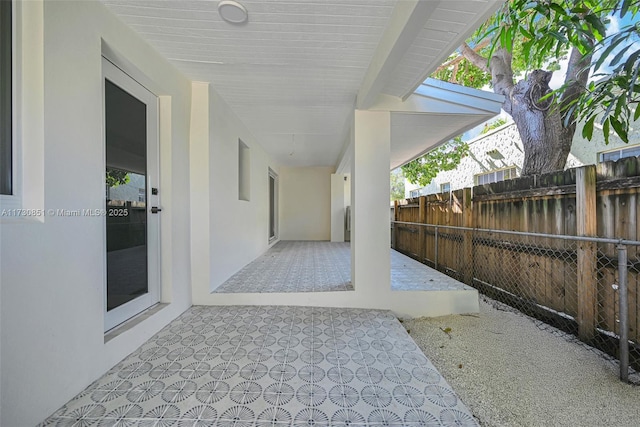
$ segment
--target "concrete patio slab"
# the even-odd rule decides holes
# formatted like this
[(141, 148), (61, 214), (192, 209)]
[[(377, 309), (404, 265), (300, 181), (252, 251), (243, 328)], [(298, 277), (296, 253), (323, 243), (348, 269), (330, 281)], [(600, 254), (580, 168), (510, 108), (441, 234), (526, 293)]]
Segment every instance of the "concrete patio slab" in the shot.
[(391, 252), (391, 288), (395, 291), (442, 291), (473, 290), (473, 288), (462, 283), (447, 275), (425, 265), (403, 254), (392, 249)]

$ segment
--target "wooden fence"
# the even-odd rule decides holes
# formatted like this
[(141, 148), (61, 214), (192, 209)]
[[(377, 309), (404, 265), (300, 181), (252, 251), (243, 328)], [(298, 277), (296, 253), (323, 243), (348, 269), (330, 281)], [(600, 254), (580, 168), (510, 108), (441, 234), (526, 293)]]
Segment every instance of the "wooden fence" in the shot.
[[(594, 166), (588, 166), (546, 175), (521, 178), (473, 187), (471, 223), (472, 228), (498, 229), (536, 233), (577, 235), (577, 210), (581, 207), (576, 205), (576, 177), (579, 170), (594, 170), (596, 174), (595, 190), (597, 204), (588, 208), (596, 208), (591, 212), (584, 211), (584, 215), (597, 220), (596, 235), (600, 237), (621, 238), (635, 241), (640, 233), (637, 217), (638, 196), (640, 185), (640, 157), (623, 158), (617, 162), (607, 162)], [(437, 225), (463, 226), (463, 197), (465, 189), (444, 193), (424, 196), (397, 203), (396, 219), (401, 221), (422, 222)]]
[[(467, 227), (471, 229), (502, 230), (559, 235), (599, 237), (636, 241), (640, 235), (640, 225), (637, 220), (640, 204), (640, 158), (633, 157), (546, 175), (528, 177), (411, 199), (395, 204), (394, 217), (396, 221), (444, 226), (435, 234), (435, 228), (395, 224), (391, 242), (395, 249), (475, 287), (488, 287), (520, 301), (528, 301), (530, 306), (545, 307), (549, 313), (558, 313), (563, 318), (571, 318), (581, 339), (591, 343), (600, 331), (617, 334), (619, 309), (616, 286), (618, 280), (616, 243), (578, 242), (560, 238), (528, 236), (508, 236), (497, 233), (452, 229), (445, 226)], [(640, 343), (640, 262), (638, 246), (628, 244), (628, 271), (630, 340)]]

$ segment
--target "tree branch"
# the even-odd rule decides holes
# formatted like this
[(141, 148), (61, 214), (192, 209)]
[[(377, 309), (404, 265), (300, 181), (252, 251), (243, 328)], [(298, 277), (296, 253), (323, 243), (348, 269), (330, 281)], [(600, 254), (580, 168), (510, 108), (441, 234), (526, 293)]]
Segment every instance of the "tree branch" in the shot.
[(465, 42), (460, 46), (461, 55), (474, 65), (484, 71), (488, 73), (490, 72), (489, 68), (487, 65), (487, 59), (478, 53), (473, 49)]
[[(464, 59), (468, 59), (463, 54), (459, 54), (461, 55), (457, 57), (440, 65), (433, 73), (437, 73), (453, 65), (457, 65)], [(489, 45), (489, 39), (486, 39), (474, 46), (473, 51), (477, 52), (485, 47)], [(486, 72), (489, 71), (486, 69), (482, 69)], [(467, 48), (471, 49), (466, 43)], [(463, 46), (459, 47), (462, 51)], [(484, 59), (485, 65), (486, 63), (486, 59)]]
[(562, 127), (561, 132), (573, 135), (576, 129), (576, 122), (578, 108), (570, 107), (586, 90), (589, 79), (589, 67), (591, 64), (592, 54), (582, 55), (578, 49), (573, 47), (569, 56), (569, 60), (567, 66), (567, 73), (564, 80), (565, 89), (563, 91), (558, 106), (560, 115), (562, 119), (561, 123)]
[(491, 59), (490, 67), (494, 92), (505, 96), (505, 100), (502, 107), (508, 114), (511, 114), (512, 102), (511, 96), (515, 85), (512, 64), (512, 55), (505, 49), (499, 46), (495, 51)]
[[(593, 56), (589, 54), (583, 56), (577, 48), (573, 47), (571, 50), (568, 62), (567, 71), (564, 83), (566, 87), (563, 93), (560, 102), (560, 108), (565, 119), (567, 114), (570, 113), (569, 123), (573, 123), (576, 117), (575, 108), (569, 111), (565, 111), (568, 106), (572, 103), (586, 90), (589, 74), (589, 67)], [(563, 120), (565, 123), (567, 120)]]

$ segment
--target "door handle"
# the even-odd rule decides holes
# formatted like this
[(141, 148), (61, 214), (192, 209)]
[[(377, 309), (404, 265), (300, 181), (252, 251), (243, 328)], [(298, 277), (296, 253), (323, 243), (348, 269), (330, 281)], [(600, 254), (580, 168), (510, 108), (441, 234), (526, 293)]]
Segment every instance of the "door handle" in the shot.
[(162, 212), (162, 209), (154, 206), (155, 207), (151, 207), (151, 212), (152, 214), (156, 214), (160, 212), (161, 210)]

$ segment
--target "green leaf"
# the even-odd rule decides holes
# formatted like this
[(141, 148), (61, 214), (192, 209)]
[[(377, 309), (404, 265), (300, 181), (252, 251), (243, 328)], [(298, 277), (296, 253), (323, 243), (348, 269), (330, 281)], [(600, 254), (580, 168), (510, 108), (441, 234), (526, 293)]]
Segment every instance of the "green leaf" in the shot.
[(571, 12), (574, 14), (581, 14), (588, 13), (589, 11), (589, 9), (583, 6), (579, 5), (571, 9)]
[(599, 101), (604, 105), (602, 106), (607, 105), (607, 109), (605, 111), (603, 115), (603, 120), (608, 117), (615, 105), (615, 101), (614, 103), (615, 98), (613, 94), (609, 95), (605, 93), (605, 94), (602, 95), (606, 95), (608, 99), (607, 101)]
[(606, 118), (603, 123), (603, 133), (605, 141), (605, 144), (608, 145), (609, 143), (610, 126), (609, 125), (609, 118)]
[(622, 94), (623, 95), (620, 95), (616, 103), (615, 111), (614, 112), (614, 116), (619, 117), (620, 117), (622, 109), (626, 102), (626, 95)]
[(614, 66), (619, 63), (626, 53), (633, 45), (628, 45), (621, 50), (609, 63), (609, 66), (613, 67)]
[(612, 116), (611, 115), (609, 119), (610, 121), (612, 126), (620, 138), (626, 143), (628, 143), (628, 136), (626, 131), (622, 123)]
[(595, 65), (594, 70), (598, 70), (603, 63), (609, 56), (612, 52), (624, 39), (623, 37), (614, 37), (611, 42), (600, 55)]
[(640, 105), (636, 105), (636, 107), (634, 115), (633, 120), (636, 121), (640, 118)]
[(508, 50), (507, 37), (507, 32), (504, 27), (502, 27), (500, 33), (500, 41), (501, 47), (502, 47)]
[(631, 73), (631, 71), (634, 67), (636, 62), (640, 56), (640, 49), (635, 52), (631, 54), (625, 63), (624, 69), (627, 74)]
[(593, 14), (589, 14), (584, 17), (584, 18), (598, 34), (600, 36), (600, 40), (606, 36), (606, 28), (602, 21), (601, 22), (600, 18)]
[(591, 141), (593, 133), (594, 122), (596, 117), (597, 116), (593, 115), (585, 122), (585, 124), (582, 130), (582, 136), (588, 140)]
[(624, 18), (624, 17), (627, 13), (631, 4), (631, 0), (624, 0), (622, 3), (620, 11), (620, 18)]
[(506, 37), (505, 35), (507, 45), (506, 46), (506, 50), (507, 48), (508, 52), (512, 52), (513, 51), (512, 34), (514, 27), (509, 27), (506, 32)]
[(489, 51), (487, 57), (487, 65), (489, 68), (491, 60), (491, 59), (495, 50), (497, 46), (497, 39), (496, 37), (492, 43), (491, 43)]
[(638, 81), (638, 77), (640, 72), (640, 67), (636, 67), (634, 72), (630, 80), (630, 82), (628, 92), (628, 97), (632, 99), (633, 93), (634, 91), (638, 89), (638, 87), (636, 87), (636, 82)]
[(572, 121), (574, 112), (575, 112), (577, 106), (574, 102), (567, 111), (566, 111), (563, 125), (566, 129)]
[(490, 26), (485, 32), (480, 34), (477, 38), (478, 40), (482, 40), (486, 38), (497, 31), (499, 28), (498, 26), (494, 25), (492, 26)]
[(533, 39), (535, 38), (534, 35), (525, 28), (523, 26), (519, 26), (518, 28), (521, 34), (525, 37), (529, 39)]
[(547, 33), (551, 35), (551, 36), (557, 40), (562, 43), (568, 43), (569, 40), (562, 34), (556, 31), (550, 31)]
[(537, 28), (536, 25), (536, 20), (537, 16), (536, 14), (532, 14), (532, 16), (531, 16), (528, 24), (528, 28), (531, 29)]
[(566, 11), (559, 5), (556, 3), (550, 2), (548, 5), (551, 9), (555, 11), (558, 15), (563, 16), (567, 15)]

